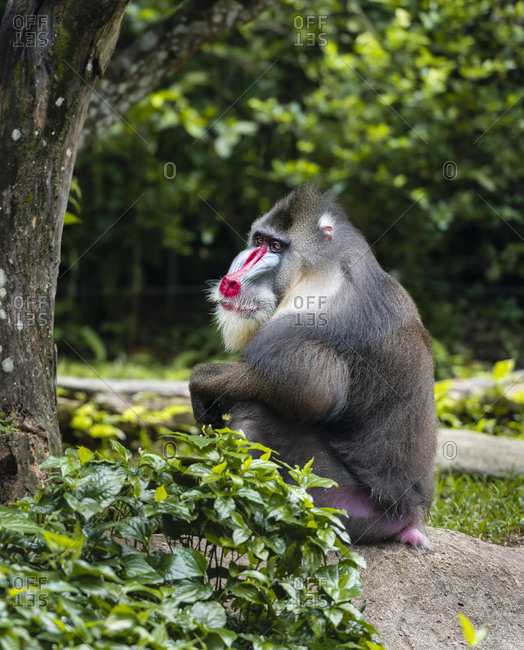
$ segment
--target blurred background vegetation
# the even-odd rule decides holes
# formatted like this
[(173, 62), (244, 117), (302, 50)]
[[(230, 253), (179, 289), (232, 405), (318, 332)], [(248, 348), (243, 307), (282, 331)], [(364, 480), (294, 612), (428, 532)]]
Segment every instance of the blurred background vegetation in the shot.
[[(331, 192), (368, 239), (383, 267), (399, 279), (413, 296), (435, 341), (441, 379), (459, 362), (471, 360), (492, 361), (510, 356), (524, 362), (523, 316), (524, 310), (524, 217), (522, 79), (524, 51), (524, 2), (494, 3), (483, 0), (396, 0), (351, 2), (286, 0), (237, 32), (204, 48), (167, 84), (144, 100), (124, 117), (141, 138), (121, 121), (78, 156), (63, 242), (62, 265), (57, 297), (56, 334), (61, 358), (78, 359), (71, 349), (100, 366), (108, 359), (127, 368), (146, 360), (150, 373), (170, 363), (176, 376), (184, 376), (195, 362), (223, 354), (203, 292), (206, 280), (220, 278), (243, 243), (250, 222), (291, 188), (309, 182)], [(118, 48), (123, 47), (174, 8), (168, 0), (140, 0), (130, 6)], [(60, 371), (81, 369), (63, 362)]]

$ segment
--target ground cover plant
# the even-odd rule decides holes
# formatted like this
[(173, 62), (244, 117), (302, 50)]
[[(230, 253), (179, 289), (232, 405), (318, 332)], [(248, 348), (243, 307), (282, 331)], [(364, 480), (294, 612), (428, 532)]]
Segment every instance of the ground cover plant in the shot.
[[(136, 459), (117, 440), (111, 443), (120, 460), (109, 459), (84, 447), (67, 450), (65, 457), (47, 459), (44, 466), (53, 472), (44, 491), (18, 502), (17, 509), (0, 509), (0, 646), (1, 650), (87, 648), (118, 650), (130, 647), (159, 649), (205, 648), (304, 649), (349, 648), (377, 650), (384, 648), (372, 640), (373, 629), (351, 601), (361, 594), (360, 556), (347, 549), (348, 538), (334, 510), (316, 508), (306, 493), (307, 486), (332, 484), (312, 474), (311, 467), (291, 470), (295, 484), (285, 484), (269, 450), (248, 442), (243, 436), (226, 430), (205, 436), (173, 434), (162, 452), (142, 450)], [(327, 554), (333, 552), (339, 561), (327, 565)], [(259, 459), (249, 453), (258, 450)]]
[(481, 388), (472, 395), (467, 395), (459, 391), (453, 380), (445, 380), (437, 382), (435, 388), (435, 398), (437, 415), (442, 426), (453, 428), (462, 428), (490, 434), (514, 437), (524, 439), (524, 384), (520, 375), (514, 373), (515, 361), (511, 359), (497, 362), (490, 372), (481, 372), (475, 375), (487, 381), (485, 387)]

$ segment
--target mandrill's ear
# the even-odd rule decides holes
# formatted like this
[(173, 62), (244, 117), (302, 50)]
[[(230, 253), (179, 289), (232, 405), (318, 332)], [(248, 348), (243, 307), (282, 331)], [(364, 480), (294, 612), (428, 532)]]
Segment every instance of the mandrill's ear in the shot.
[(329, 213), (324, 213), (320, 218), (318, 222), (318, 226), (323, 233), (327, 240), (332, 241), (333, 239), (333, 227), (334, 223), (332, 218)]

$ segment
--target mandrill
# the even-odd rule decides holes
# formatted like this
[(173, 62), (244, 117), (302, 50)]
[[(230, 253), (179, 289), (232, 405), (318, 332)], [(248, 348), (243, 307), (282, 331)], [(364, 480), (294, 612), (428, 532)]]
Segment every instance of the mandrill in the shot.
[[(310, 489), (317, 504), (347, 510), (346, 527), (353, 543), (371, 543), (389, 539), (419, 547), (429, 547), (423, 524), (433, 495), (437, 424), (434, 403), (433, 365), (430, 340), (411, 298), (399, 283), (380, 267), (364, 237), (350, 224), (341, 208), (325, 195), (307, 186), (291, 192), (251, 226), (247, 247), (233, 261), (227, 275), (213, 288), (211, 298), (216, 305), (216, 316), (227, 349), (242, 351), (240, 361), (197, 366), (189, 383), (194, 414), (198, 423), (243, 430), (248, 438), (277, 450), (286, 463), (304, 465), (314, 456), (314, 472), (337, 481), (338, 487)], [(226, 425), (223, 414), (231, 415)]]

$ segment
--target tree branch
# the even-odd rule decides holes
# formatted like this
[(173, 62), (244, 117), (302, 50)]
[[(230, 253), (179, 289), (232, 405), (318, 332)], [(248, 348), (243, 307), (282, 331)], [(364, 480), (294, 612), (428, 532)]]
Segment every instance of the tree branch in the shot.
[(159, 86), (185, 63), (203, 44), (212, 41), (252, 20), (265, 10), (275, 4), (277, 0), (248, 0), (242, 4), (236, 0), (220, 0), (213, 2), (201, 0), (191, 2), (144, 34), (112, 61), (105, 76), (100, 82), (92, 96), (80, 142), (80, 149), (84, 148), (101, 133), (119, 120), (121, 116)]

